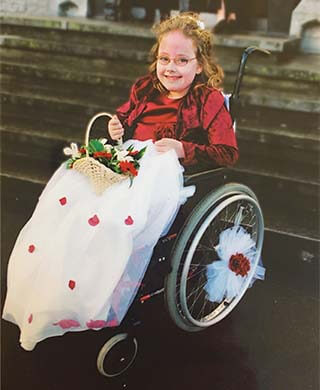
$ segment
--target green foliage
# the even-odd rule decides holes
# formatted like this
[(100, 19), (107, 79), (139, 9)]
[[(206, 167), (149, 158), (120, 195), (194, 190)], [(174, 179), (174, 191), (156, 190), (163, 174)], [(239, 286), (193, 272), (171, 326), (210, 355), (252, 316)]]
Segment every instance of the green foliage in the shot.
[(66, 163), (67, 169), (71, 169), (73, 164), (75, 160), (76, 159), (70, 158), (69, 158)]
[(147, 147), (142, 148), (138, 153), (137, 153), (135, 157), (137, 160), (141, 159), (145, 152)]
[(100, 152), (105, 150), (103, 145), (102, 142), (97, 139), (93, 139), (89, 141), (88, 149), (89, 153)]

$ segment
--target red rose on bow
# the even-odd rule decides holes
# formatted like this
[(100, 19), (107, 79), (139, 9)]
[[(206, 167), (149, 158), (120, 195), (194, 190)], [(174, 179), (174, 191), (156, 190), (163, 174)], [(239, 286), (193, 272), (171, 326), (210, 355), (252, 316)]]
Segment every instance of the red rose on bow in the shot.
[(247, 275), (250, 269), (250, 262), (248, 258), (246, 257), (241, 253), (235, 253), (237, 254), (231, 256), (229, 260), (229, 269), (234, 272), (235, 272), (236, 275), (240, 275), (243, 277)]

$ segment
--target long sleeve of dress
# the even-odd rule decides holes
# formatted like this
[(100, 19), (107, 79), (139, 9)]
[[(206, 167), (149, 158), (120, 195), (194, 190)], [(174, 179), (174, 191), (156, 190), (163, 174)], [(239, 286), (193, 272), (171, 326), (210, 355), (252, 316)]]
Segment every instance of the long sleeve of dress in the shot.
[[(185, 132), (180, 140), (183, 144), (185, 156), (181, 163), (186, 166), (193, 165), (200, 162), (216, 166), (229, 166), (235, 164), (239, 156), (236, 138), (231, 117), (224, 103), (224, 96), (218, 91), (214, 89), (207, 97), (201, 107), (197, 107), (200, 112), (200, 124), (199, 135), (194, 131), (192, 136), (188, 134), (191, 130), (193, 123), (189, 123), (190, 128), (188, 130), (188, 121), (186, 124), (186, 128)], [(198, 142), (201, 138), (200, 135), (203, 131), (206, 133), (207, 142)]]

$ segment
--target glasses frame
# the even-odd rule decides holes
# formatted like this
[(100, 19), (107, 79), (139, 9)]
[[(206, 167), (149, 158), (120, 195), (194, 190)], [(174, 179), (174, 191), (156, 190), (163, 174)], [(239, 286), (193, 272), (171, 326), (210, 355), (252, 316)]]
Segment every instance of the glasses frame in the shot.
[[(162, 65), (165, 66), (169, 65), (172, 60), (174, 62), (176, 66), (180, 67), (184, 67), (188, 65), (189, 65), (190, 62), (196, 59), (197, 59), (197, 57), (189, 58), (187, 58), (183, 56), (179, 56), (172, 58), (168, 57), (170, 56), (161, 55), (156, 57), (157, 61), (158, 62)], [(178, 64), (177, 61), (180, 57), (180, 59), (182, 58), (188, 60), (186, 61), (189, 61), (184, 64)], [(160, 57), (165, 57), (170, 61), (167, 63), (166, 64), (160, 61)]]

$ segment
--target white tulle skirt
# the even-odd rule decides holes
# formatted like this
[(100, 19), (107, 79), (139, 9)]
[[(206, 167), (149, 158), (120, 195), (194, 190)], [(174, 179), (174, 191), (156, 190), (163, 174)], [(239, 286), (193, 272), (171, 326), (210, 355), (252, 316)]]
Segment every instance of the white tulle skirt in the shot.
[(32, 350), (39, 341), (49, 337), (61, 335), (68, 331), (80, 331), (90, 329), (99, 329), (120, 324), (134, 298), (146, 270), (154, 247), (160, 237), (171, 225), (181, 204), (193, 193), (193, 188), (183, 188), (183, 170), (174, 151), (161, 154), (156, 152), (151, 141), (142, 142), (130, 140), (125, 145), (134, 144), (136, 150), (148, 145), (147, 150), (141, 161), (139, 173), (130, 188), (129, 179), (114, 185), (99, 196), (93, 191), (87, 178), (79, 173), (62, 165), (51, 178), (40, 197), (32, 217), (20, 232), (9, 261), (7, 295), (4, 308), (3, 318), (18, 325), (21, 331), (20, 342), (24, 349)]

